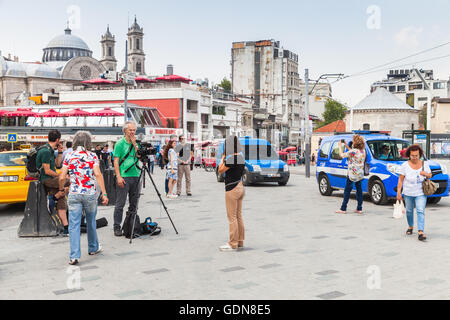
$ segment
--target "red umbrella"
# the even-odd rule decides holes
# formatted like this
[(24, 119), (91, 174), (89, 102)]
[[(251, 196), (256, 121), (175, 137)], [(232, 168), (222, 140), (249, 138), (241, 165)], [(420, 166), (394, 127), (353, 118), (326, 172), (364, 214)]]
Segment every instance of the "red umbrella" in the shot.
[(75, 109), (61, 113), (62, 116), (73, 117), (87, 116), (91, 116), (92, 115), (91, 113), (86, 111), (79, 108), (75, 108)]
[(124, 114), (120, 112), (113, 110), (110, 108), (104, 108), (103, 110), (92, 112), (91, 115), (94, 116), (106, 117), (113, 116), (124, 116)]
[(141, 82), (156, 83), (157, 81), (155, 80), (142, 77), (136, 77), (135, 80), (137, 82)]
[(120, 84), (114, 81), (108, 80), (107, 79), (97, 78), (98, 79), (93, 79), (82, 81), (81, 82), (81, 83), (86, 84)]
[(179, 81), (187, 83), (191, 82), (192, 80), (181, 76), (175, 75), (166, 75), (168, 76), (164, 76), (156, 78), (156, 80), (163, 81)]
[(31, 111), (31, 109), (28, 109), (20, 108), (15, 111), (5, 112), (4, 115), (6, 115), (8, 117), (33, 117), (37, 114), (36, 113)]
[(48, 116), (49, 118), (56, 117), (61, 117), (63, 116), (62, 113), (56, 111), (53, 109), (51, 109), (47, 111), (42, 113), (36, 113), (36, 116), (41, 117), (47, 118)]

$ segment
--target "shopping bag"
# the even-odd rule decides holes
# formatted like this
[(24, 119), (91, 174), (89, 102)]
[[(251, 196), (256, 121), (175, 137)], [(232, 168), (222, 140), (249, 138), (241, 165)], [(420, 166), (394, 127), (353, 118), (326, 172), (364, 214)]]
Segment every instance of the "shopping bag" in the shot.
[(400, 201), (398, 199), (394, 205), (394, 209), (393, 216), (394, 219), (398, 219), (402, 218), (402, 217), (405, 212), (406, 211), (404, 206), (403, 201)]

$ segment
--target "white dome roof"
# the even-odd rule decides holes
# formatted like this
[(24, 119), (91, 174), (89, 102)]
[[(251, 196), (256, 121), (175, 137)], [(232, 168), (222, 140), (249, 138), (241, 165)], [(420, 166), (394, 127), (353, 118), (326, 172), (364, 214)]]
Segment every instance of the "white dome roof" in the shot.
[(22, 77), (26, 77), (27, 75), (26, 70), (23, 64), (22, 63), (7, 61), (6, 63), (7, 69), (5, 74), (3, 75), (7, 76)]
[(44, 64), (27, 64), (26, 67), (27, 76), (32, 77), (55, 78), (60, 78), (60, 73), (55, 69), (48, 65)]
[(388, 91), (384, 88), (379, 87), (375, 91), (360, 102), (355, 106), (354, 105), (353, 110), (375, 110), (379, 109), (402, 110), (413, 110), (415, 109), (404, 102), (399, 98), (393, 94)]
[(71, 34), (71, 30), (70, 29), (66, 29), (65, 31), (66, 33), (62, 35), (57, 36), (50, 41), (47, 46), (46, 49), (51, 48), (66, 48), (81, 49), (90, 51), (90, 50), (87, 44), (80, 38)]

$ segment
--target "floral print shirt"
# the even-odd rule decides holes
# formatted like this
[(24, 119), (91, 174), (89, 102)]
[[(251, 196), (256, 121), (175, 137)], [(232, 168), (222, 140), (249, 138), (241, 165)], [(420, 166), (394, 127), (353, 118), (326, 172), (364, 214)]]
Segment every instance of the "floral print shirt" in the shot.
[(355, 182), (360, 181), (364, 179), (364, 170), (365, 152), (358, 149), (352, 149), (342, 155), (344, 158), (348, 158), (348, 176), (350, 180)]
[(78, 149), (67, 155), (63, 164), (63, 166), (67, 166), (71, 181), (70, 190), (70, 194), (93, 195), (97, 193), (96, 180), (94, 174), (94, 166), (99, 165), (99, 160), (96, 154), (85, 150), (81, 147), (78, 147)]

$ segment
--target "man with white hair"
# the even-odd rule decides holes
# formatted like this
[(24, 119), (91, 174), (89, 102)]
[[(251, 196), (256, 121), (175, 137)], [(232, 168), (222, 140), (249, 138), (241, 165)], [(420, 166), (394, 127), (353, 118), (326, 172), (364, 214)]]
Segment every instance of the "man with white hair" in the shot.
[(138, 157), (137, 152), (139, 148), (138, 144), (136, 142), (136, 124), (132, 121), (126, 121), (123, 127), (124, 137), (115, 144), (114, 151), (114, 168), (117, 181), (116, 196), (116, 200), (114, 214), (114, 232), (115, 236), (122, 236), (121, 223), (122, 223), (123, 211), (128, 194), (129, 204), (127, 214), (137, 214), (138, 204), (140, 193), (140, 186), (139, 182), (140, 170), (138, 167)]

